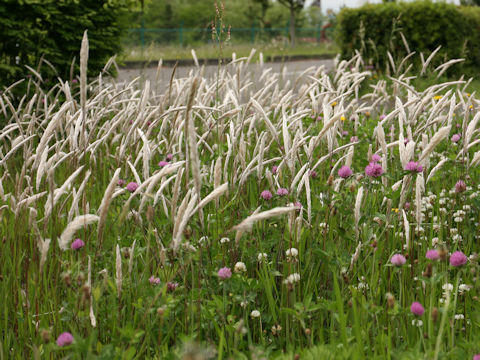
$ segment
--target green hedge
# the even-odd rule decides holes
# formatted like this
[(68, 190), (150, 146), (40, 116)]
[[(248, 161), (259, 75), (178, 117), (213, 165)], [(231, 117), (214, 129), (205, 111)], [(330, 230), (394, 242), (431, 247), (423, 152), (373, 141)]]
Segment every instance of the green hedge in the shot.
[(5, 86), (24, 77), (30, 73), (25, 64), (36, 69), (42, 57), (52, 64), (55, 70), (44, 63), (40, 70), (44, 79), (54, 79), (58, 76), (64, 79), (69, 79), (71, 64), (74, 58), (79, 64), (79, 51), (84, 30), (88, 30), (90, 52), (88, 69), (90, 75), (97, 75), (109, 57), (120, 51), (120, 42), (122, 33), (127, 26), (126, 16), (133, 0), (0, 0), (0, 86)]
[(355, 50), (361, 51), (365, 59), (380, 68), (384, 68), (388, 60), (387, 55), (387, 49), (391, 52), (395, 60), (407, 54), (400, 34), (400, 30), (405, 37), (411, 51), (416, 51), (414, 59), (420, 62), (420, 52), (423, 52), (425, 59), (441, 44), (441, 49), (435, 57), (433, 64), (449, 59), (466, 57), (466, 62), (461, 65), (455, 65), (454, 69), (463, 71), (476, 69), (480, 68), (480, 7), (464, 7), (443, 3), (433, 3), (429, 1), (416, 1), (418, 2), (400, 3), (370, 4), (356, 9), (345, 8), (339, 13), (337, 39), (343, 58), (348, 58), (355, 54)]

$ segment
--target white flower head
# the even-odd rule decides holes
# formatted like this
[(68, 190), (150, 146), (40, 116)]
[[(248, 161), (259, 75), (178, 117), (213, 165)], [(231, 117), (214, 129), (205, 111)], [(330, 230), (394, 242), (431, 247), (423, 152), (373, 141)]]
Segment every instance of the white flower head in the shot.
[(413, 319), (412, 321), (412, 325), (414, 326), (421, 327), (423, 325), (423, 321), (418, 319)]
[(258, 262), (263, 262), (261, 261), (267, 260), (268, 256), (266, 253), (258, 253), (257, 258)]
[(286, 255), (287, 257), (291, 257), (296, 258), (298, 255), (298, 250), (295, 248), (291, 248), (287, 250), (286, 251)]
[(237, 273), (246, 272), (247, 270), (245, 263), (241, 262), (237, 262), (234, 267), (234, 271)]
[(284, 283), (288, 285), (288, 284), (292, 285), (300, 281), (300, 275), (298, 273), (294, 273), (290, 275), (284, 280)]
[(261, 314), (260, 313), (258, 310), (253, 310), (250, 315), (252, 318), (256, 318), (260, 317)]

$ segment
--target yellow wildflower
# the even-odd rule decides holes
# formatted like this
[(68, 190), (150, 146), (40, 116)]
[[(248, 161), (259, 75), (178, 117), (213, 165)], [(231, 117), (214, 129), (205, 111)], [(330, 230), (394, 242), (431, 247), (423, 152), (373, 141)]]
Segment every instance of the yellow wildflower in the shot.
[(332, 102), (331, 106), (334, 107), (338, 104), (337, 103), (335, 100), (334, 102)]
[(343, 121), (347, 120), (346, 119), (345, 116), (341, 116), (340, 120)]
[(432, 98), (435, 100), (439, 100), (443, 97), (441, 95), (437, 95)]
[(397, 208), (392, 208), (392, 211), (396, 213), (399, 213), (399, 209)]

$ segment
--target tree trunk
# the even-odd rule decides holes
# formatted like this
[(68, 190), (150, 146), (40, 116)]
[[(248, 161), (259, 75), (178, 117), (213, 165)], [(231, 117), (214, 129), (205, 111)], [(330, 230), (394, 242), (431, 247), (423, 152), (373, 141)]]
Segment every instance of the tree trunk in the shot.
[(291, 46), (292, 48), (295, 47), (295, 42), (296, 44), (295, 37), (295, 21), (296, 17), (295, 10), (294, 6), (291, 6), (290, 9), (290, 36)]

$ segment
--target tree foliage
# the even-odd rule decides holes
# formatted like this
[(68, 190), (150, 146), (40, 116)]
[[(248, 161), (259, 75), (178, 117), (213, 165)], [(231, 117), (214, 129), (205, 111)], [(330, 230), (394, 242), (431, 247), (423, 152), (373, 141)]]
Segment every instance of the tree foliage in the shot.
[(409, 54), (401, 37), (402, 33), (409, 45), (410, 51), (421, 52), (426, 56), (434, 51), (437, 47), (441, 46), (432, 63), (440, 63), (449, 58), (465, 58), (465, 62), (454, 69), (467, 72), (478, 68), (480, 63), (480, 7), (461, 7), (445, 3), (435, 3), (427, 1), (416, 2), (372, 4), (356, 9), (343, 9), (338, 15), (338, 42), (343, 58), (349, 58), (357, 50), (362, 52), (364, 59), (369, 60), (380, 68), (384, 68), (389, 62), (387, 55), (387, 50), (398, 60)]
[[(84, 30), (88, 30), (90, 46), (89, 74), (96, 75), (103, 67), (107, 59), (121, 50), (121, 36), (127, 24), (126, 17), (127, 11), (132, 4), (132, 0), (1, 0), (0, 4), (0, 74), (0, 84), (6, 85), (26, 76), (31, 71), (25, 66), (29, 66), (35, 69), (42, 63), (41, 70), (44, 80), (58, 76), (64, 79), (70, 78), (72, 61), (77, 60)], [(78, 67), (73, 66), (73, 75)], [(49, 62), (53, 66), (46, 66)]]

